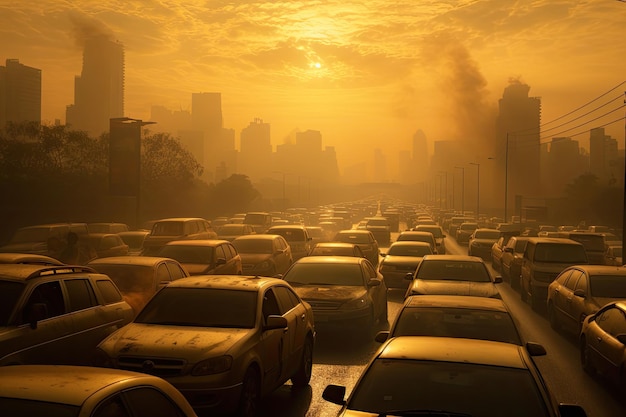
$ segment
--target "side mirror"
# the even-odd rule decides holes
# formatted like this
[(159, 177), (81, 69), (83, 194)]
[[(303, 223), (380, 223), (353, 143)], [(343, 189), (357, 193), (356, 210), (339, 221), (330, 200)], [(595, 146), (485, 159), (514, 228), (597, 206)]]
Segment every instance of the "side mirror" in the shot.
[(527, 342), (525, 346), (528, 352), (531, 356), (545, 356), (547, 353), (545, 349), (541, 344), (533, 342)]
[(559, 407), (559, 412), (562, 417), (588, 417), (585, 411), (582, 407), (578, 405), (568, 404), (559, 404), (558, 409)]
[(390, 333), (389, 331), (379, 331), (375, 336), (374, 340), (377, 342), (381, 343), (385, 342), (388, 338)]
[(412, 281), (414, 278), (413, 273), (407, 273), (404, 278), (405, 280)]
[(503, 280), (502, 276), (497, 276), (495, 277), (494, 278), (494, 283), (502, 283), (503, 281)]
[(626, 334), (618, 334), (616, 337), (617, 340), (624, 345), (626, 345)]
[(271, 315), (267, 317), (266, 323), (264, 327), (263, 326), (264, 330), (283, 329), (288, 327), (288, 322), (286, 318), (281, 316), (275, 315)]
[(27, 307), (25, 314), (26, 321), (30, 324), (31, 329), (37, 329), (37, 322), (44, 319), (48, 317), (48, 311), (46, 303), (35, 303)]
[(332, 403), (340, 405), (344, 405), (345, 401), (344, 399), (346, 391), (346, 387), (344, 386), (334, 385), (332, 384), (327, 386), (324, 390), (322, 394), (323, 399)]
[(226, 259), (224, 258), (218, 258), (216, 261), (216, 266), (222, 265), (226, 264)]
[(381, 281), (378, 279), (370, 279), (367, 284), (369, 286), (367, 287), (371, 287), (380, 286), (381, 285)]
[(584, 290), (582, 289), (576, 289), (574, 292), (574, 296), (580, 297), (581, 298), (585, 298), (586, 296), (586, 294)]

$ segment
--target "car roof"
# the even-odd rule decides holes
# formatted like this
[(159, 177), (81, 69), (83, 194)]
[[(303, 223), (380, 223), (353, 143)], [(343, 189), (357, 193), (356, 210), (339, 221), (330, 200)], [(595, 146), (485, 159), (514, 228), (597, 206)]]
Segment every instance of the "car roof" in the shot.
[(605, 275), (626, 276), (626, 267), (622, 266), (595, 265), (594, 265), (578, 265), (566, 268), (566, 270), (573, 269), (579, 269), (585, 271), (589, 275)]
[(408, 240), (401, 240), (403, 241), (398, 241), (392, 242), (390, 246), (388, 247), (395, 246), (414, 246), (431, 247), (431, 243), (422, 241)]
[(283, 225), (276, 225), (272, 226), (267, 230), (279, 229), (277, 230), (284, 229), (306, 229), (306, 227), (302, 225), (290, 224), (285, 224)]
[(273, 234), (252, 234), (248, 235), (244, 235), (238, 236), (233, 240), (273, 240), (277, 238), (282, 238), (282, 236), (281, 235)]
[(306, 256), (301, 258), (294, 262), (294, 264), (317, 264), (322, 263), (326, 264), (330, 263), (343, 264), (358, 264), (363, 262), (366, 259), (364, 258), (349, 256)]
[(509, 312), (504, 302), (500, 299), (484, 297), (453, 295), (411, 295), (405, 300), (404, 307), (449, 307), (467, 309), (472, 309), (491, 310), (503, 312)]
[(563, 244), (582, 245), (581, 243), (574, 240), (568, 238), (552, 237), (529, 237), (528, 242), (531, 243), (558, 243)]
[(123, 265), (151, 266), (153, 266), (163, 261), (178, 262), (170, 258), (164, 257), (143, 256), (137, 255), (127, 255), (123, 256), (117, 256), (111, 257), (97, 258), (89, 262), (88, 265), (108, 264)]
[(97, 274), (98, 272), (87, 266), (65, 265), (46, 265), (24, 264), (0, 264), (0, 278), (5, 279), (9, 279), (19, 281), (25, 281), (43, 276), (47, 276), (76, 273), (88, 273)]
[(188, 288), (203, 288), (224, 289), (244, 291), (252, 291), (257, 292), (262, 288), (280, 283), (288, 285), (286, 281), (278, 278), (244, 275), (198, 275), (196, 276), (181, 278), (168, 283), (167, 287)]
[(403, 359), (486, 365), (522, 369), (528, 369), (528, 360), (521, 346), (509, 343), (474, 339), (419, 336), (402, 336), (389, 339), (380, 349), (376, 359)]
[(423, 256), (423, 262), (429, 260), (459, 261), (460, 262), (468, 262), (485, 263), (480, 257), (474, 256), (465, 255), (443, 254), (431, 254)]
[(415, 230), (417, 231), (404, 231), (399, 234), (402, 235), (409, 235), (422, 236), (426, 236), (433, 235), (431, 232), (423, 230), (418, 230), (420, 231)]
[(227, 241), (220, 239), (196, 239), (192, 240), (178, 240), (167, 242), (164, 246), (191, 246), (200, 247), (198, 246), (207, 247), (215, 247), (222, 244), (227, 243), (231, 243)]
[(45, 265), (47, 264), (52, 265), (64, 265), (64, 263), (54, 258), (49, 256), (36, 254), (26, 253), (20, 253), (7, 252), (3, 253), (0, 253), (0, 264), (4, 263), (19, 264), (34, 264)]
[(356, 244), (348, 242), (319, 242), (314, 245), (314, 247), (326, 247), (324, 248), (333, 247), (359, 247)]
[(134, 380), (147, 382), (158, 380), (155, 376), (129, 371), (116, 369), (84, 366), (58, 365), (15, 365), (3, 367), (0, 373), (0, 384), (2, 396), (10, 398), (35, 399), (44, 402), (71, 404), (75, 406), (81, 406), (87, 398), (105, 387), (118, 383)]
[(205, 219), (197, 217), (170, 217), (172, 218), (167, 218), (159, 219), (154, 221), (155, 223), (164, 222), (175, 222), (194, 221), (200, 220), (203, 221), (209, 221)]

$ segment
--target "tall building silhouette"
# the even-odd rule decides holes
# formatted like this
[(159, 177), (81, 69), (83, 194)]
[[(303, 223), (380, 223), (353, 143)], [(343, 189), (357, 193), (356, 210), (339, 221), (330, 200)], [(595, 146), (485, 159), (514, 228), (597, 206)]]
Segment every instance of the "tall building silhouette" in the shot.
[(5, 126), (6, 122), (41, 122), (41, 70), (36, 68), (29, 67), (19, 63), (18, 59), (7, 59), (4, 67), (0, 66), (0, 128)]
[(237, 172), (247, 175), (253, 181), (257, 181), (261, 178), (271, 176), (272, 169), (272, 149), (270, 133), (270, 123), (264, 123), (262, 119), (256, 118), (249, 125), (241, 130), (240, 135), (240, 152)]
[(541, 193), (540, 172), (540, 135), (541, 101), (539, 97), (529, 97), (530, 86), (515, 81), (505, 88), (503, 95), (499, 102), (499, 113), (496, 124), (496, 143), (498, 171), (502, 181), (495, 184), (497, 188), (494, 192), (499, 193), (506, 189), (506, 203), (502, 200), (503, 209), (506, 208), (507, 221), (513, 215), (520, 215), (521, 207), (515, 207), (516, 201), (523, 201), (524, 197), (536, 196)]
[(619, 160), (618, 145), (617, 140), (605, 134), (605, 128), (595, 128), (590, 130), (590, 172), (598, 177), (601, 183), (605, 184), (609, 181), (613, 182), (619, 180), (621, 183), (622, 173), (622, 169)]
[(91, 135), (97, 136), (109, 130), (110, 118), (124, 117), (124, 52), (123, 45), (104, 36), (95, 36), (85, 40), (83, 55), (83, 63), (81, 75), (75, 77), (74, 98), (74, 104), (67, 107), (66, 112), (66, 122), (72, 129), (86, 131)]

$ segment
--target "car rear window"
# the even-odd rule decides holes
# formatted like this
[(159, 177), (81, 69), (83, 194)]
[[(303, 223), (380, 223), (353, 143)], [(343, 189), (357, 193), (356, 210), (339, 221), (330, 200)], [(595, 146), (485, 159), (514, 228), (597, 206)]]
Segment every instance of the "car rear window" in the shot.
[(582, 245), (553, 243), (548, 244), (538, 244), (535, 249), (534, 254), (534, 261), (541, 262), (564, 263), (578, 264), (583, 263), (587, 263), (587, 259), (585, 249)]
[(295, 286), (302, 285), (329, 285), (352, 286), (364, 286), (364, 281), (361, 266), (357, 263), (342, 264), (332, 263), (297, 263), (292, 265), (291, 269), (284, 275), (284, 280)]
[(416, 272), (416, 278), (420, 279), (439, 280), (457, 280), (477, 282), (487, 282), (491, 281), (490, 276), (484, 264), (477, 262), (451, 261), (438, 260), (428, 260), (421, 263)]
[(97, 280), (96, 284), (102, 295), (104, 299), (105, 304), (109, 304), (116, 303), (122, 301), (122, 296), (118, 289), (115, 286), (112, 281), (106, 280)]

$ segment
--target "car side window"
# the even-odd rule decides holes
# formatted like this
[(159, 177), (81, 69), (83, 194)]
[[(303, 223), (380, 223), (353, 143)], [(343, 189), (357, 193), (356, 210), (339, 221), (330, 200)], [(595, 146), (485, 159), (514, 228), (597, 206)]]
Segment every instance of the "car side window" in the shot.
[(171, 280), (174, 280), (185, 277), (186, 275), (179, 265), (172, 263), (166, 263), (168, 271), (169, 269), (169, 274), (171, 278)]
[(77, 311), (93, 307), (98, 305), (91, 283), (88, 279), (72, 279), (68, 280), (64, 280), (65, 285), (68, 295), (70, 311)]
[(262, 310), (264, 321), (265, 323), (270, 315), (282, 315), (281, 311), (279, 307), (278, 302), (274, 293), (272, 289), (268, 289), (264, 294)]
[(228, 252), (228, 255), (224, 250), (224, 249), (223, 245), (218, 245), (215, 249), (215, 259), (217, 259), (222, 258), (227, 260), (230, 259), (230, 252)]
[[(570, 271), (564, 272), (559, 276), (557, 280), (559, 284), (561, 284), (563, 286), (568, 287), (568, 284), (571, 280), (572, 281), (570, 278), (572, 275), (573, 271), (572, 270), (568, 270)], [(573, 288), (571, 287), (569, 287), (569, 288)]]
[(362, 264), (364, 267), (366, 274), (365, 272), (365, 276), (371, 279), (372, 278), (376, 278), (378, 277), (376, 271), (372, 265), (369, 261), (364, 261)]
[(299, 304), (299, 300), (295, 294), (288, 288), (283, 286), (278, 286), (274, 288), (275, 294), (277, 296), (281, 309), (282, 314), (286, 313), (295, 307)]
[(108, 398), (99, 405), (91, 416), (94, 417), (125, 417), (129, 416), (138, 417), (183, 417), (184, 415), (177, 405), (170, 400), (164, 393), (157, 389), (150, 387), (142, 387), (138, 388), (133, 388)]
[(45, 283), (39, 285), (34, 289), (25, 305), (24, 323), (27, 321), (27, 313), (34, 304), (41, 303), (45, 305), (47, 313), (46, 318), (56, 317), (65, 313), (65, 304), (62, 291), (61, 286), (59, 281), (55, 281), (51, 282)]
[(123, 299), (121, 294), (113, 282), (109, 280), (97, 280), (96, 285), (98, 288), (104, 299), (105, 304), (110, 304), (119, 302)]
[(580, 277), (576, 285), (575, 290), (581, 289), (587, 293), (587, 288), (588, 278), (586, 274), (582, 272), (581, 271)]
[(165, 281), (170, 281), (170, 275), (168, 270), (165, 264), (159, 264), (157, 268), (156, 274), (157, 280), (157, 284), (158, 286), (160, 282)]
[(231, 253), (231, 257), (235, 257), (239, 254), (238, 253), (236, 249), (231, 243), (225, 245), (225, 251), (227, 248), (230, 252)]

